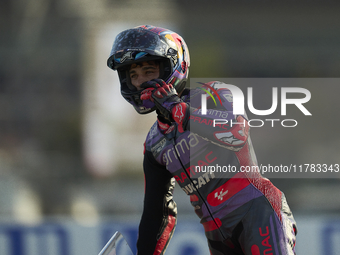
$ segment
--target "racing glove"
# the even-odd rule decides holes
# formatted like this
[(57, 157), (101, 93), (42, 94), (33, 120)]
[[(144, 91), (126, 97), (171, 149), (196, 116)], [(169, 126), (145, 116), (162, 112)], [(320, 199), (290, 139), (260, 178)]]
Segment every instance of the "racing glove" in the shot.
[(176, 122), (178, 124), (178, 128), (179, 132), (183, 133), (187, 128), (188, 122), (190, 115), (189, 106), (184, 102), (180, 99), (174, 87), (170, 84), (165, 83), (162, 79), (155, 79), (147, 82), (144, 82), (141, 86), (141, 88), (145, 88), (141, 93), (140, 100), (149, 100), (155, 103), (156, 107), (163, 116), (168, 119), (172, 122)]

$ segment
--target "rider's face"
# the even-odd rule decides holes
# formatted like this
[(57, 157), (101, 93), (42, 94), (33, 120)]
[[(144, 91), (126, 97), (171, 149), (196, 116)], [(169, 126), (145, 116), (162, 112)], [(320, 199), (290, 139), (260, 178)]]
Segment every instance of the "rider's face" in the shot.
[(139, 90), (140, 90), (144, 89), (140, 87), (141, 84), (150, 80), (159, 78), (160, 73), (159, 72), (159, 65), (153, 61), (151, 61), (145, 62), (147, 61), (136, 64), (132, 64), (129, 71), (129, 74), (132, 85), (134, 86)]

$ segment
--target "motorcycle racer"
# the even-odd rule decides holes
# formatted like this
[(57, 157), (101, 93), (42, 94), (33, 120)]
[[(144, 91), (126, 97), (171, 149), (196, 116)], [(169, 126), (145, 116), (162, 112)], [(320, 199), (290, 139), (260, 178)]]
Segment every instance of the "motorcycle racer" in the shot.
[[(145, 140), (143, 166), (145, 178), (145, 192), (143, 213), (140, 221), (137, 245), (137, 254), (164, 254), (175, 229), (176, 224), (177, 208), (173, 198), (173, 192), (175, 181), (190, 198), (191, 203), (204, 228), (211, 254), (244, 254), (248, 255), (271, 254), (294, 254), (295, 238), (297, 230), (295, 221), (286, 201), (284, 194), (267, 179), (262, 177), (258, 171), (250, 172), (240, 171), (241, 166), (257, 166), (257, 162), (251, 141), (247, 117), (233, 114), (232, 93), (227, 89), (215, 90), (216, 80), (202, 85), (202, 89), (189, 89), (185, 88), (188, 77), (190, 62), (188, 47), (181, 36), (167, 29), (146, 25), (126, 30), (117, 35), (107, 63), (110, 68), (117, 71), (119, 76), (122, 96), (142, 115), (157, 111), (157, 120), (151, 128)], [(213, 91), (219, 95), (220, 101), (219, 105), (213, 103), (213, 98), (208, 98), (208, 111), (204, 115), (200, 109), (201, 95), (207, 90)], [(238, 171), (211, 171), (212, 167), (232, 166)], [(216, 117), (228, 120), (227, 124), (213, 125)]]

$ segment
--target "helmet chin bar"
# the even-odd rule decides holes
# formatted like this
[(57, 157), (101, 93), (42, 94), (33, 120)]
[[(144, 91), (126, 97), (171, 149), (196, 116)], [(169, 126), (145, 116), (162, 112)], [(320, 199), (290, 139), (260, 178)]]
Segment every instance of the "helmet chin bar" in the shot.
[(121, 89), (121, 93), (125, 100), (133, 106), (136, 111), (140, 114), (147, 114), (153, 112), (156, 108), (156, 107), (153, 103), (149, 102), (152, 104), (151, 107), (147, 107), (145, 106), (143, 101), (140, 98), (142, 90), (138, 90), (132, 91), (128, 88), (126, 83), (123, 85), (122, 83)]

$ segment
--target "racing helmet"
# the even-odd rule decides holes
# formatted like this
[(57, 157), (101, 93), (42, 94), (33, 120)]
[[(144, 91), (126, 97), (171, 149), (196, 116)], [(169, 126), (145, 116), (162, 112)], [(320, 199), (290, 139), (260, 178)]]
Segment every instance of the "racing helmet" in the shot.
[(107, 62), (108, 67), (118, 71), (122, 95), (129, 103), (133, 105), (136, 111), (141, 114), (147, 114), (157, 109), (154, 103), (148, 100), (140, 100), (141, 90), (138, 90), (132, 85), (129, 73), (130, 64), (147, 61), (154, 61), (159, 64), (160, 78), (175, 88), (178, 93), (182, 92), (185, 87), (189, 72), (190, 60), (188, 48), (182, 37), (176, 33), (167, 29), (162, 28), (149, 25), (142, 25), (122, 32), (117, 35), (113, 44), (111, 52)]

